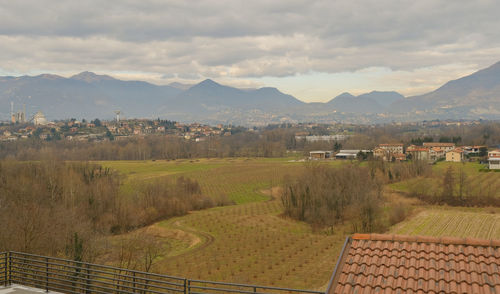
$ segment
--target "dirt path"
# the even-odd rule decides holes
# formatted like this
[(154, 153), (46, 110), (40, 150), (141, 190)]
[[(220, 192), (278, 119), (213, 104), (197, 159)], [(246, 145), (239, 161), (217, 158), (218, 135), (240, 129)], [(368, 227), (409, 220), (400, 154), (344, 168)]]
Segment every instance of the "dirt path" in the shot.
[(264, 189), (259, 190), (258, 192), (269, 197), (271, 197), (266, 201), (272, 201), (276, 199), (280, 199), (282, 194), (282, 188), (278, 186), (275, 187)]
[[(215, 237), (208, 233), (187, 228), (182, 225), (181, 221), (175, 221), (171, 227), (175, 229), (180, 230), (188, 234), (191, 234), (199, 237), (198, 241), (188, 247), (185, 252), (180, 253), (180, 254), (169, 257), (167, 259), (171, 260), (188, 255), (201, 250), (211, 245), (215, 241)], [(204, 242), (200, 239), (205, 239)]]

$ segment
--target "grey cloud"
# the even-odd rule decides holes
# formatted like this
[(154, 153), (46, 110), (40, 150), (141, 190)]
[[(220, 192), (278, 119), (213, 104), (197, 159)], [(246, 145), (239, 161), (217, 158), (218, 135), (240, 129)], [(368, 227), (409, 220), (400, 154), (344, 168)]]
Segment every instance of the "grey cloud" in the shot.
[(382, 0), (350, 1), (306, 0), (263, 1), (212, 0), (196, 1), (161, 1), (149, 0), (99, 1), (95, 0), (77, 1), (8, 1), (0, 0), (0, 68), (11, 71), (54, 70), (66, 71), (79, 69), (147, 72), (197, 78), (201, 75), (215, 77), (239, 77), (284, 76), (314, 71), (325, 72), (354, 71), (369, 67), (380, 66), (409, 71), (420, 68), (460, 62), (482, 66), (495, 62), (500, 52), (500, 34), (498, 34), (500, 7), (495, 1), (440, 1), (430, 0), (410, 1)]

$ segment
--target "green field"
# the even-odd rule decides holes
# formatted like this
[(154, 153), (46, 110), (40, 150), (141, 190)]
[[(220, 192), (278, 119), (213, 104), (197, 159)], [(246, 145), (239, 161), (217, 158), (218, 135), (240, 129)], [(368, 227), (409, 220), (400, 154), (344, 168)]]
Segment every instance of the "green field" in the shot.
[(393, 227), (390, 232), (396, 234), (414, 235), (437, 236), (465, 237), (485, 239), (500, 239), (500, 212), (498, 209), (488, 208), (478, 209), (480, 208), (456, 208), (434, 207), (426, 210), (419, 213), (415, 216)]
[(124, 176), (124, 190), (130, 189), (134, 183), (155, 180), (164, 177), (175, 177), (184, 176), (197, 180), (201, 187), (202, 193), (215, 199), (225, 196), (239, 204), (269, 199), (260, 191), (280, 184), (285, 175), (294, 175), (303, 168), (303, 164), (295, 162), (288, 162), (288, 158), (280, 159), (230, 158), (228, 159), (207, 159), (164, 161), (112, 161), (98, 162), (104, 166), (117, 170)]

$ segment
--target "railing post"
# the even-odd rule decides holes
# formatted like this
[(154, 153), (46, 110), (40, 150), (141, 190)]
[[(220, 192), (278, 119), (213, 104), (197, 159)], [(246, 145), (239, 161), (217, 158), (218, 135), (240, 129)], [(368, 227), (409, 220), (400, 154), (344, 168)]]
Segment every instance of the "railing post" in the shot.
[(133, 273), (133, 293), (136, 293), (136, 275), (135, 271), (131, 273)]
[(91, 288), (90, 272), (90, 264), (87, 263), (87, 267), (86, 272), (87, 272), (86, 279), (86, 293), (91, 293), (90, 286)]
[(256, 293), (257, 291), (257, 287), (253, 287), (253, 292)]
[(9, 266), (9, 285), (11, 285), (12, 281), (12, 254), (10, 251), (8, 252), (9, 256), (8, 260)]
[(184, 279), (184, 294), (187, 294), (187, 279)]
[(5, 266), (4, 271), (4, 286), (6, 287), (8, 284), (8, 252), (6, 252), (5, 255), (4, 262)]
[(49, 292), (49, 272), (48, 259), (46, 256), (45, 260), (46, 266), (45, 270), (46, 268), (46, 283), (45, 288), (46, 292)]

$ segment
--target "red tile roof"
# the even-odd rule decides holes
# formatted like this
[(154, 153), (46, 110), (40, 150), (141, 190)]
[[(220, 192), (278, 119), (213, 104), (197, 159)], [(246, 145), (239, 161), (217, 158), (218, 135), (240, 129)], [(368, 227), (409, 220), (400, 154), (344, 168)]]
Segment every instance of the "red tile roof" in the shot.
[(434, 147), (453, 147), (456, 145), (453, 143), (449, 143), (433, 142), (425, 142), (424, 141), (423, 146)]
[(484, 240), (468, 238), (443, 238), (414, 236), (372, 234), (356, 234), (347, 239), (326, 294), (341, 293), (495, 293), (500, 294), (500, 240)]

